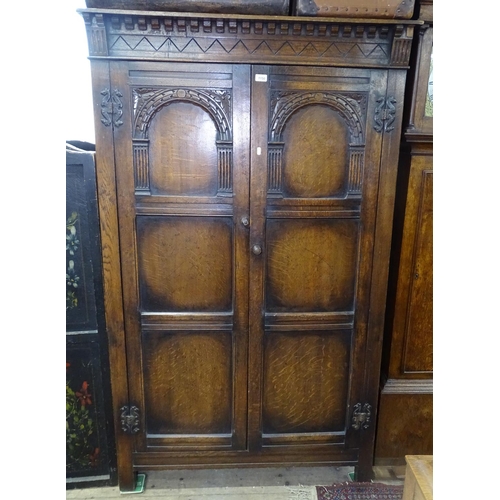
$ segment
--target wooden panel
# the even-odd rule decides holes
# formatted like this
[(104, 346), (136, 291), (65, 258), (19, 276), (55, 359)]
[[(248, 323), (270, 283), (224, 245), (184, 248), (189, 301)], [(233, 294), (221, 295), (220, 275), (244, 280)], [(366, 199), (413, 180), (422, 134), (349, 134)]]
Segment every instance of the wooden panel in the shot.
[(232, 399), (231, 333), (208, 334), (203, 332), (179, 333), (150, 332), (143, 334), (143, 355), (145, 386), (146, 420), (147, 432), (153, 434), (231, 433)]
[(218, 186), (218, 169), (216, 139), (216, 126), (209, 114), (202, 108), (190, 103), (176, 102), (160, 109), (152, 119), (149, 131), (150, 147), (151, 190), (152, 194), (180, 195), (216, 195)]
[(139, 216), (137, 222), (138, 255), (141, 297), (141, 307), (143, 311), (230, 311), (232, 307), (232, 221), (228, 218), (178, 217), (153, 217)]
[(375, 454), (378, 461), (385, 459), (403, 459), (406, 454), (433, 454), (433, 394), (382, 394), (378, 418)]
[(312, 198), (337, 196), (344, 197), (346, 190), (349, 155), (348, 130), (344, 121), (331, 107), (319, 105), (312, 105), (299, 110), (293, 114), (286, 125), (283, 135), (284, 144), (283, 177), (284, 190), (283, 195), (287, 197), (308, 197)]
[(399, 220), (395, 227), (394, 269), (393, 274), (396, 280), (391, 291), (389, 317), (392, 322), (390, 353), (388, 361), (388, 377), (393, 378), (431, 377), (433, 368), (432, 360), (433, 342), (433, 253), (432, 249), (433, 231), (432, 156), (423, 152), (412, 156), (410, 167), (405, 167), (407, 180), (403, 183), (404, 191), (400, 196), (399, 203), (403, 203), (404, 213), (404, 220)]
[(406, 335), (406, 346), (404, 356), (404, 371), (432, 371), (433, 367), (433, 303), (432, 299), (433, 291), (433, 211), (432, 170), (424, 170), (419, 174), (421, 185), (420, 197), (418, 209), (417, 231), (414, 249), (413, 277), (409, 299), (409, 314)]
[(358, 249), (358, 220), (284, 220), (274, 219), (267, 222), (267, 266), (266, 311), (351, 311), (353, 307)]
[(263, 427), (265, 433), (329, 432), (345, 430), (345, 423), (349, 372), (350, 334), (348, 330), (334, 334), (322, 332), (300, 333), (274, 333), (265, 335), (264, 360)]

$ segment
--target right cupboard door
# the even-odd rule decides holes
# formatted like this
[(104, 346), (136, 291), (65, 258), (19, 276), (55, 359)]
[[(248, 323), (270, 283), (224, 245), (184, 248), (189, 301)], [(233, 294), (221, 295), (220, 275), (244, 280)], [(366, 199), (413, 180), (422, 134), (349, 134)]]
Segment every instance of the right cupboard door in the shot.
[(387, 72), (378, 70), (274, 66), (253, 66), (252, 71), (250, 224), (249, 397), (249, 448), (267, 454), (287, 454), (295, 463), (337, 459), (357, 461), (363, 442), (363, 424), (353, 426), (353, 415), (377, 404), (365, 394), (365, 367), (370, 349), (367, 333), (379, 176), (383, 135), (375, 129), (373, 119), (387, 86)]

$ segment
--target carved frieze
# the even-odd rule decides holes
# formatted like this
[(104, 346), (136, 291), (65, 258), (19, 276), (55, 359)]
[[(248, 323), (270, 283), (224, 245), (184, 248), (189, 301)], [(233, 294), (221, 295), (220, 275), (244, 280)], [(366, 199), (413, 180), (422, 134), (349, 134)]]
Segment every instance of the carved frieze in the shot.
[(193, 14), (171, 14), (161, 16), (118, 13), (106, 14), (89, 13), (84, 11), (89, 37), (90, 56), (131, 57), (149, 58), (156, 60), (185, 60), (226, 61), (256, 63), (266, 63), (278, 59), (292, 63), (318, 64), (323, 62), (330, 65), (407, 66), (414, 27), (403, 24), (372, 22), (362, 20), (339, 22), (321, 19), (280, 18), (256, 19), (249, 16), (239, 16), (235, 18)]

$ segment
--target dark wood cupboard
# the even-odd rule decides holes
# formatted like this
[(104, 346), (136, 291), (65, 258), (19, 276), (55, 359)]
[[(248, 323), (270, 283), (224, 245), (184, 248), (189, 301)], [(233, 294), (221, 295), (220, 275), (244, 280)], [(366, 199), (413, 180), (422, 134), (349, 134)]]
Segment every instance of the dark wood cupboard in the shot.
[(320, 464), (356, 465), (359, 480), (369, 478), (372, 465), (393, 208), (406, 72), (414, 22), (317, 20), (307, 18), (231, 16), (88, 10), (82, 11), (88, 30), (94, 94), (98, 177), (104, 275), (120, 485), (123, 491), (133, 487), (133, 471), (174, 467), (205, 467)]
[(375, 455), (377, 463), (405, 463), (404, 455), (432, 455), (433, 449), (433, 138), (432, 62), (433, 29), (432, 1), (421, 1), (419, 17), (425, 23), (417, 29), (405, 111), (402, 147), (397, 185), (390, 278), (382, 374), (382, 385), (379, 409)]

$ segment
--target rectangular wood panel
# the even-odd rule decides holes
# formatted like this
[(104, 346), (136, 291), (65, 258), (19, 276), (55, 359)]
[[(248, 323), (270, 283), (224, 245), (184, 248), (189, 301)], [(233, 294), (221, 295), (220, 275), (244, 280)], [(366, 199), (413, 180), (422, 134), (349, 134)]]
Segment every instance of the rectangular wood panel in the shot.
[(405, 202), (404, 223), (400, 229), (401, 245), (395, 294), (392, 327), (391, 353), (389, 367), (389, 378), (431, 377), (433, 368), (433, 309), (432, 304), (433, 288), (432, 254), (433, 242), (433, 181), (432, 156), (425, 154), (414, 154), (411, 159)]
[(433, 252), (433, 194), (432, 187), (433, 175), (432, 170), (423, 169), (420, 175), (421, 189), (418, 210), (417, 230), (414, 250), (413, 273), (409, 298), (409, 310), (404, 358), (404, 372), (427, 371), (431, 372), (433, 368), (433, 305), (432, 297), (433, 293), (433, 264), (432, 260)]
[(267, 274), (266, 311), (298, 312), (307, 311), (352, 311), (354, 304), (354, 295), (358, 254), (358, 220), (322, 220), (274, 219), (268, 221), (266, 235), (267, 245), (266, 268)]
[(345, 425), (349, 375), (349, 363), (351, 331), (326, 332), (277, 333), (267, 333), (265, 337), (264, 356), (263, 433), (304, 433), (345, 431)]
[(137, 218), (138, 257), (141, 298), (141, 310), (149, 311), (232, 311), (233, 254), (232, 227), (230, 218), (186, 217), (142, 217)]
[(211, 332), (195, 331), (197, 332), (148, 332), (143, 334), (145, 382), (145, 400), (147, 409), (146, 422), (148, 434), (218, 434), (231, 432), (232, 408), (232, 346), (231, 331), (215, 335)]

